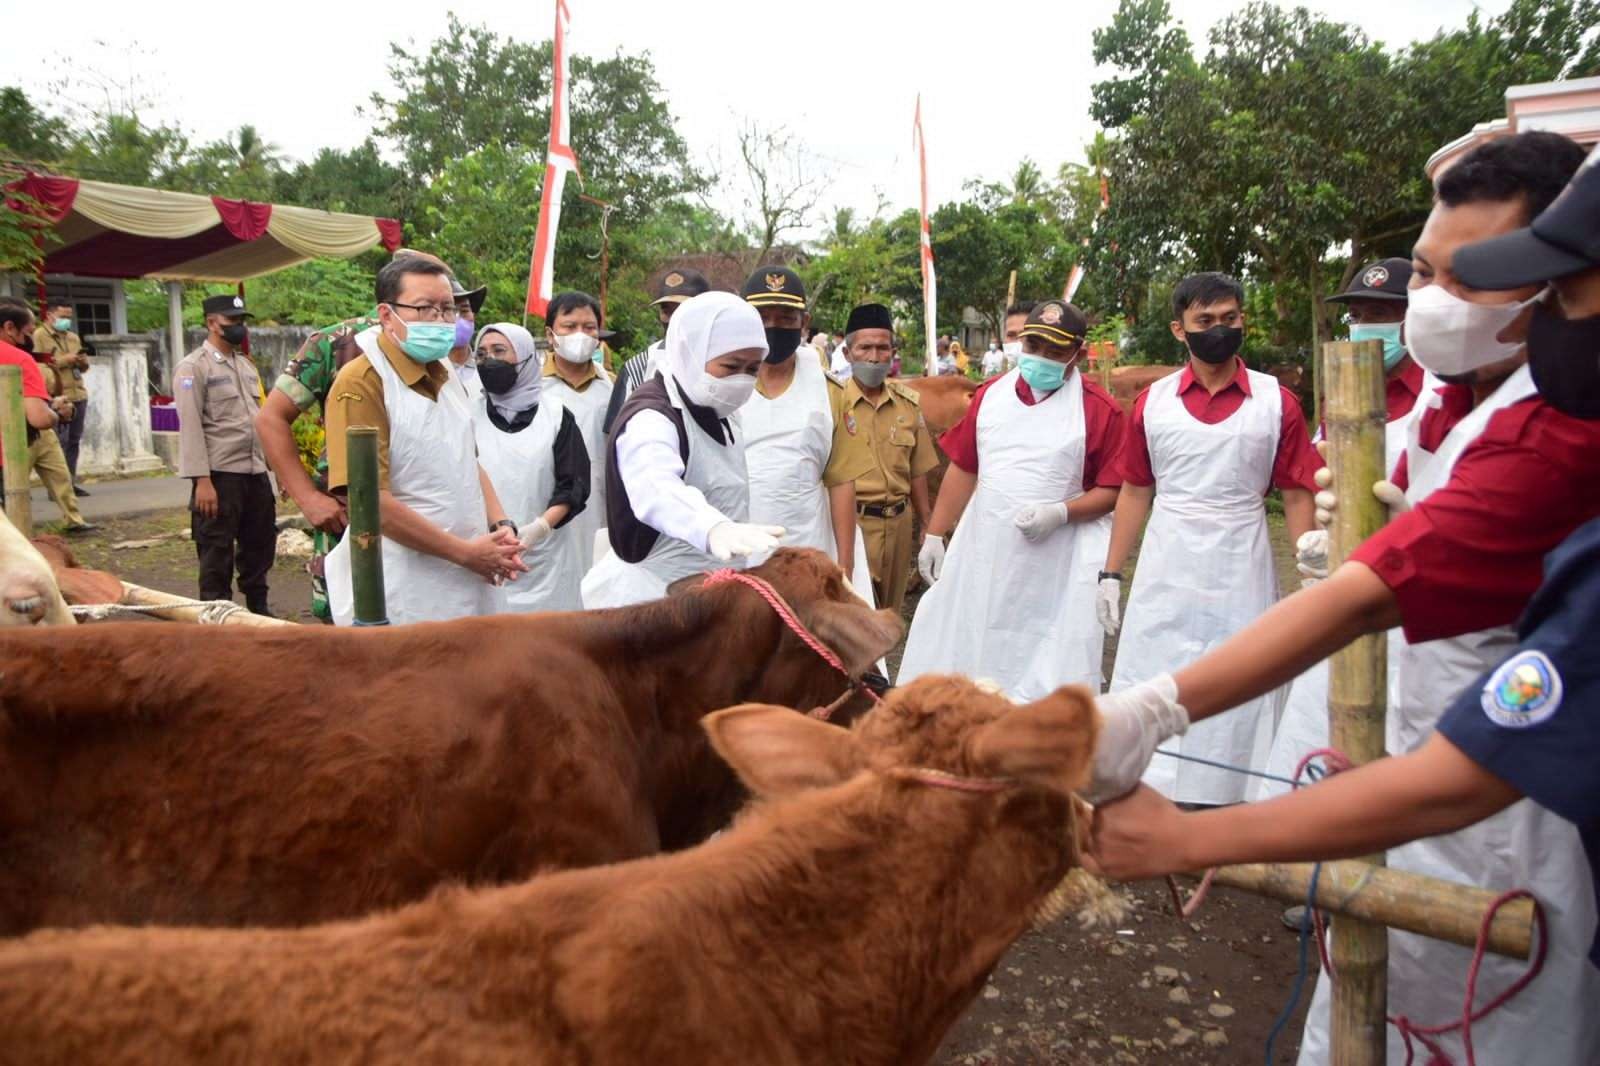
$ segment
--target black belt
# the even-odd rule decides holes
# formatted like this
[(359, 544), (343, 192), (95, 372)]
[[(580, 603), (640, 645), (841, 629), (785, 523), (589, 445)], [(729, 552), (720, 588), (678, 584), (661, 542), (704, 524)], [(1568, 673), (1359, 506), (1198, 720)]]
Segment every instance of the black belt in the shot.
[(898, 501), (887, 503), (856, 504), (858, 516), (885, 519), (897, 517), (906, 511), (909, 506), (909, 501), (904, 498)]

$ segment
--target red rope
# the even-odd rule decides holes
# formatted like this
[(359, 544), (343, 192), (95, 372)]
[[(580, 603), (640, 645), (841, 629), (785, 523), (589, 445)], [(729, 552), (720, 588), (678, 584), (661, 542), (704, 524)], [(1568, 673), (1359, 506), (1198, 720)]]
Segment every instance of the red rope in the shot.
[[(807, 628), (777, 590), (765, 581), (747, 573), (731, 569), (722, 569), (708, 573), (702, 585), (709, 587), (734, 582), (745, 585), (758, 593), (792, 632), (831, 667), (846, 677), (852, 686), (868, 696), (873, 703), (881, 703), (881, 699), (864, 683), (852, 675), (840, 658)], [(845, 694), (828, 706), (812, 710), (812, 716), (827, 720), (851, 692), (848, 688)]]

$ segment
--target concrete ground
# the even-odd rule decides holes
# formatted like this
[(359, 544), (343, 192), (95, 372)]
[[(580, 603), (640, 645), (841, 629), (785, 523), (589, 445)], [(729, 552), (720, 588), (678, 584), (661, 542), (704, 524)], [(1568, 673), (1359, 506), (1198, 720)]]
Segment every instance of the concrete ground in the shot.
[[(86, 481), (83, 486), (91, 495), (77, 499), (79, 507), (88, 522), (95, 523), (112, 518), (135, 517), (189, 506), (190, 480), (169, 475), (100, 481)], [(49, 532), (53, 525), (62, 521), (62, 515), (42, 487), (34, 487), (31, 492), (31, 509), (36, 530)]]

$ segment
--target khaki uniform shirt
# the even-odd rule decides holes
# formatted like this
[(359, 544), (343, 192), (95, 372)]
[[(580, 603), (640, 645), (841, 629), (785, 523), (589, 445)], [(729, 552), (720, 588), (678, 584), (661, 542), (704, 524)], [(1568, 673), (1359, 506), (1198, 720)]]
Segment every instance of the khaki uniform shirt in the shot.
[(852, 377), (841, 389), (845, 429), (844, 448), (854, 454), (864, 453), (872, 459), (870, 471), (856, 479), (856, 497), (859, 504), (895, 503), (908, 497), (912, 479), (925, 475), (938, 466), (939, 457), (920, 411), (919, 401), (915, 392), (893, 381), (886, 382), (883, 390), (875, 401), (866, 397)]
[[(572, 386), (562, 378), (563, 384), (568, 384), (574, 391), (582, 392), (595, 380), (599, 377), (599, 372), (597, 367), (592, 361), (585, 365), (576, 386)], [(560, 377), (556, 363), (557, 357), (553, 352), (547, 354), (542, 365), (542, 377)]]
[(58, 333), (48, 326), (40, 325), (35, 330), (33, 337), (35, 354), (55, 356), (51, 364), (55, 369), (60, 381), (59, 395), (76, 403), (88, 399), (83, 379), (83, 373), (87, 368), (87, 357), (83, 355), (81, 340), (75, 332)]
[(237, 349), (231, 356), (218, 351), (208, 341), (179, 361), (174, 372), (175, 402), (179, 418), (179, 477), (208, 477), (213, 471), (236, 473), (266, 473), (268, 468), (252, 422), (260, 406), (261, 386), (258, 372), (250, 358)]
[[(383, 381), (367, 355), (363, 354), (345, 365), (334, 379), (325, 404), (325, 417), (328, 485), (330, 491), (343, 490), (348, 482), (346, 429), (351, 426), (372, 426), (378, 430), (378, 454), (380, 489), (389, 489), (389, 422), (384, 399)], [(450, 376), (442, 361), (424, 364), (412, 359), (397, 347), (387, 335), (379, 334), (378, 345), (401, 380), (407, 387), (435, 402)]]
[[(830, 489), (870, 475), (877, 464), (869, 450), (854, 445), (847, 427), (844, 387), (834, 378), (825, 375), (832, 423), (832, 435), (829, 456), (822, 475), (823, 486)], [(767, 396), (758, 383), (757, 390), (761, 395)], [(789, 388), (795, 387), (792, 379)]]

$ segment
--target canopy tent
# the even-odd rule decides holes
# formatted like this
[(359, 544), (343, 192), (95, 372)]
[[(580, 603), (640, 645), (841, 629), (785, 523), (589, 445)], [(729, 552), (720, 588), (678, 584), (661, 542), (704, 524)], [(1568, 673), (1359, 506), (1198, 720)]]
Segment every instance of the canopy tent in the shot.
[(348, 258), (381, 243), (391, 252), (401, 245), (401, 225), (395, 220), (75, 179), (31, 172), (5, 186), (8, 192), (22, 193), (38, 202), (60, 241), (49, 248), (42, 272), (111, 278), (146, 278), (170, 281), (237, 282), (267, 274), (319, 257)]

